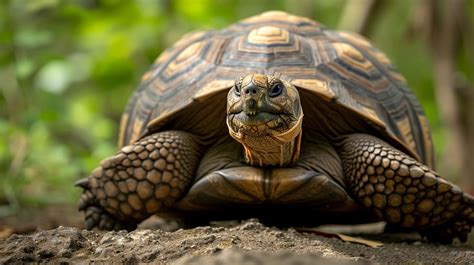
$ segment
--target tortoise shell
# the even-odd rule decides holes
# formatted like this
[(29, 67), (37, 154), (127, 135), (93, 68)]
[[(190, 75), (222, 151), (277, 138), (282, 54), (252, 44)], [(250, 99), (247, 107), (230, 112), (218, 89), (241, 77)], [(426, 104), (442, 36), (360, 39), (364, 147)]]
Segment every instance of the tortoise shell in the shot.
[[(427, 118), (414, 95), (410, 92), (405, 80), (382, 52), (375, 48), (365, 39), (357, 34), (330, 30), (312, 20), (277, 11), (273, 11), (245, 19), (223, 30), (190, 33), (160, 55), (151, 68), (143, 77), (142, 82), (131, 98), (121, 120), (119, 146), (128, 145), (151, 133), (164, 130), (175, 129), (189, 131), (204, 138), (227, 133), (225, 122), (225, 96), (237, 78), (249, 73), (258, 73), (276, 76), (291, 83), (300, 91), (305, 116), (303, 135), (312, 125), (311, 99), (317, 99), (332, 108), (345, 109), (350, 117), (364, 128), (429, 166), (433, 167), (433, 146)], [(355, 128), (343, 125), (335, 134), (354, 132)], [(200, 119), (189, 119), (190, 115), (200, 115)]]

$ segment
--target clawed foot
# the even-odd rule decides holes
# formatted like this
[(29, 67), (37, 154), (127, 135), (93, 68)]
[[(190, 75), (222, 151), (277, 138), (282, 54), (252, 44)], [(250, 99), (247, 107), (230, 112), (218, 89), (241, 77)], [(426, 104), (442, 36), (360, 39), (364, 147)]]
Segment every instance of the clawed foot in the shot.
[(443, 224), (430, 228), (421, 231), (421, 235), (427, 238), (430, 242), (434, 242), (444, 244), (448, 244), (452, 243), (453, 239), (457, 238), (463, 243), (467, 241), (469, 233), (471, 232), (472, 227), (474, 224), (474, 199), (470, 195), (464, 194), (464, 203), (468, 205), (456, 216), (449, 221)]
[(472, 226), (469, 222), (464, 220), (462, 221), (458, 221), (450, 222), (431, 228), (424, 230), (420, 232), (422, 236), (426, 237), (427, 240), (434, 243), (448, 244), (452, 243), (453, 239), (457, 238), (463, 243), (467, 241), (469, 233), (470, 233)]
[(121, 230), (125, 230), (130, 231), (135, 229), (136, 225), (134, 224), (122, 222), (113, 217), (109, 214), (98, 207), (90, 206), (85, 211), (85, 228), (89, 230), (114, 230), (116, 231)]

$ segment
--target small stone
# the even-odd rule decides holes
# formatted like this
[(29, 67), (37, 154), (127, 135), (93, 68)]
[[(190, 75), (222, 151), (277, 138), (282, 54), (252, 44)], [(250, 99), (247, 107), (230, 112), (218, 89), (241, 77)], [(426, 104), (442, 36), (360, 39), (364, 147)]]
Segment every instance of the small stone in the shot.
[(43, 249), (39, 251), (38, 254), (42, 259), (47, 259), (55, 256), (56, 254), (53, 250), (47, 249)]

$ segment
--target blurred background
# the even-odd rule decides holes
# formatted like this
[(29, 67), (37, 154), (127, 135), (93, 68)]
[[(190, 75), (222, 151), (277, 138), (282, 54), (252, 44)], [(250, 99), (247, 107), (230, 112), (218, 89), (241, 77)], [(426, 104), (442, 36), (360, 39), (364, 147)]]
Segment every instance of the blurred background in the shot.
[(162, 50), (175, 42), (185, 33), (193, 30), (222, 28), (241, 19), (269, 10), (283, 10), (298, 15), (310, 17), (332, 28), (359, 32), (367, 37), (389, 57), (407, 79), (409, 85), (420, 100), (431, 123), (437, 155), (437, 169), (447, 178), (474, 193), (474, 117), (474, 1), (462, 0), (443, 1), (429, 0), (268, 0), (264, 1), (246, 0), (139, 0), (133, 1), (111, 0), (2, 0), (0, 6), (0, 237), (7, 227), (13, 227), (20, 232), (39, 225), (46, 228), (61, 224), (75, 225), (79, 218), (75, 208), (81, 191), (73, 186), (74, 181), (87, 176), (100, 160), (116, 152), (119, 119), (129, 97), (142, 75)]

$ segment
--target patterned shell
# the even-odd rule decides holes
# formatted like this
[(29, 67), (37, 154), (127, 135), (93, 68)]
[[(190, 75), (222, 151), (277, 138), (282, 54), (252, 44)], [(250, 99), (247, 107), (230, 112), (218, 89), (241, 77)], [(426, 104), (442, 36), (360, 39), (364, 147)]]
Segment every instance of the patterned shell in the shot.
[[(399, 143), (403, 150), (429, 166), (433, 166), (433, 148), (428, 121), (416, 98), (407, 87), (404, 79), (384, 54), (374, 47), (364, 38), (353, 33), (332, 31), (312, 20), (277, 11), (270, 11), (241, 21), (222, 30), (190, 33), (160, 55), (151, 68), (143, 77), (142, 82), (130, 100), (121, 120), (119, 146), (132, 143), (149, 133), (160, 130), (180, 111), (197, 102), (202, 102), (218, 93), (226, 93), (238, 77), (248, 73), (261, 73), (278, 76), (290, 82), (300, 90), (349, 110), (378, 130), (390, 141)], [(305, 112), (305, 120), (309, 116)]]

